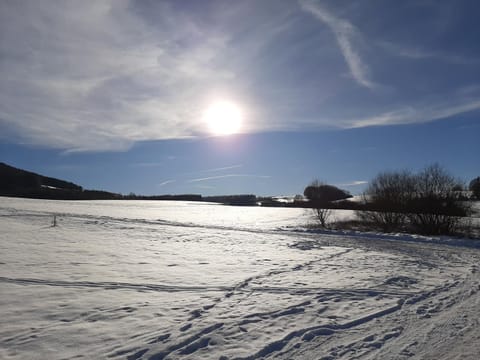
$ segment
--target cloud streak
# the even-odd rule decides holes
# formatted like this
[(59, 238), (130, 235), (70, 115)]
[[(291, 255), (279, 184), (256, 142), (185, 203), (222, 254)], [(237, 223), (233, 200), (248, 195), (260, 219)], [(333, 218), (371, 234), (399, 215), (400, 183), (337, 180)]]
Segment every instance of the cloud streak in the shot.
[(368, 184), (368, 181), (360, 180), (356, 181), (353, 181), (348, 183), (338, 184), (338, 186), (350, 187), (363, 185)]
[(353, 44), (356, 38), (360, 36), (357, 29), (349, 22), (345, 20), (336, 17), (330, 13), (318, 4), (308, 0), (301, 0), (300, 3), (301, 8), (309, 13), (329, 27), (334, 34), (339, 47), (353, 77), (359, 84), (367, 88), (371, 89), (375, 87), (375, 85), (369, 78), (369, 68), (362, 60), (359, 54), (355, 49)]
[(161, 187), (171, 183), (177, 182), (174, 180), (167, 180), (165, 181), (164, 181), (158, 184), (158, 186), (160, 186)]
[(227, 170), (235, 169), (243, 167), (243, 165), (239, 164), (238, 165), (234, 165), (223, 167), (221, 167), (209, 169), (198, 171), (201, 172), (215, 172)]
[(220, 179), (241, 177), (248, 178), (261, 178), (263, 179), (270, 178), (270, 176), (259, 175), (243, 174), (226, 174), (228, 175), (223, 175), (208, 177), (192, 179), (188, 180), (187, 183), (193, 183), (207, 181)]
[(385, 41), (381, 41), (377, 43), (380, 47), (393, 54), (402, 57), (414, 60), (422, 60), (437, 59), (444, 62), (452, 64), (461, 65), (475, 65), (480, 63), (480, 59), (468, 57), (457, 54), (452, 54), (436, 51), (430, 50), (420, 47), (411, 47), (404, 45), (396, 44), (391, 42)]
[(164, 163), (160, 162), (137, 162), (139, 163), (134, 163), (130, 165), (133, 167), (155, 167), (164, 166)]
[(466, 102), (453, 104), (439, 104), (419, 106), (410, 106), (368, 117), (357, 119), (346, 120), (339, 122), (346, 128), (359, 128), (373, 126), (387, 126), (405, 124), (424, 123), (447, 118), (469, 112), (480, 110), (480, 99), (475, 99)]

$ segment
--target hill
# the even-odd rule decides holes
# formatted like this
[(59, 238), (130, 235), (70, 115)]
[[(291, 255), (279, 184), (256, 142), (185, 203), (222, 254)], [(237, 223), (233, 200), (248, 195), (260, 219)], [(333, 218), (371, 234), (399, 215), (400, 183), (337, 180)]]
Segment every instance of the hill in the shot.
[(85, 190), (80, 186), (71, 182), (45, 176), (13, 167), (4, 163), (0, 163), (0, 196), (22, 197), (48, 199), (77, 199), (81, 200), (94, 199), (114, 199), (120, 196), (117, 194), (103, 191), (89, 190)]

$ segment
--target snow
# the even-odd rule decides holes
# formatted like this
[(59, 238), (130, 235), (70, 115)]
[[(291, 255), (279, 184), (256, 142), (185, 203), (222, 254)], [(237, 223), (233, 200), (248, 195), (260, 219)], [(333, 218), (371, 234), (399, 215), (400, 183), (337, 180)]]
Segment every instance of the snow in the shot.
[(53, 189), (53, 190), (62, 189), (60, 188), (46, 185), (41, 185), (42, 188)]
[[(476, 241), (395, 235), (308, 231), (304, 226), (312, 221), (310, 212), (300, 209), (225, 206), (205, 203), (136, 201), (54, 201), (0, 198), (0, 359), (69, 359), (73, 358), (152, 359), (254, 359), (267, 358), (290, 359), (477, 359), (480, 352), (479, 316), (480, 302), (479, 250)], [(335, 212), (336, 217), (349, 218), (350, 212)], [(57, 218), (57, 226), (51, 227), (54, 214)]]

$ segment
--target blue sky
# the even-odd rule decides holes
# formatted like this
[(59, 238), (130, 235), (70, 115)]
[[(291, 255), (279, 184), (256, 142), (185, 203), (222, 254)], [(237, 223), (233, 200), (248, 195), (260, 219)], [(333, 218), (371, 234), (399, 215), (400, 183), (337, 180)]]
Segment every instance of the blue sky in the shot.
[[(0, 160), (15, 166), (73, 181), (87, 188), (146, 194), (183, 193), (219, 194), (250, 193), (261, 195), (297, 194), (315, 177), (358, 193), (378, 171), (408, 168), (415, 170), (436, 161), (466, 181), (480, 174), (480, 119), (480, 26), (477, 21), (480, 5), (477, 1), (279, 1), (110, 1), (5, 1), (0, 3)], [(235, 103), (242, 111), (241, 134), (213, 137), (203, 117), (206, 109), (220, 99)]]

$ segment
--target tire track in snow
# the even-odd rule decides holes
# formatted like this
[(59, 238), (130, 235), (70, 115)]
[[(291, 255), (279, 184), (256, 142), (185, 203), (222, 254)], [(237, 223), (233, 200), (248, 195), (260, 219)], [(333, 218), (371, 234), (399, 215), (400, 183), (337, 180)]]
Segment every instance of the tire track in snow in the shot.
[(246, 227), (242, 227), (226, 226), (210, 224), (202, 224), (187, 222), (181, 222), (168, 220), (158, 219), (126, 218), (101, 215), (95, 215), (72, 213), (44, 212), (29, 211), (31, 212), (19, 212), (12, 214), (2, 214), (1, 217), (7, 217), (26, 218), (30, 217), (50, 219), (56, 215), (59, 221), (64, 221), (68, 220), (74, 223), (79, 222), (85, 225), (99, 226), (107, 228), (124, 230), (128, 229), (132, 230), (135, 229), (134, 225), (147, 225), (156, 227), (163, 226), (179, 228), (187, 228), (241, 232), (259, 234), (271, 234), (280, 235), (285, 234), (285, 230), (281, 228), (267, 230), (265, 229), (254, 229)]
[[(249, 292), (284, 293), (301, 294), (332, 295), (340, 293), (346, 295), (364, 295), (373, 296), (385, 294), (395, 296), (412, 295), (411, 292), (386, 291), (382, 289), (376, 289), (372, 288), (366, 289), (343, 289), (319, 287), (304, 287), (300, 288), (284, 287), (251, 287), (248, 291), (245, 287), (213, 286), (192, 286), (172, 285), (150, 284), (141, 284), (117, 282), (106, 282), (72, 281), (52, 280), (25, 278), (16, 278), (0, 277), (0, 282), (10, 283), (20, 285), (31, 285), (82, 288), (99, 288), (108, 290), (123, 289), (142, 291), (169, 292), (227, 292), (227, 294), (234, 290), (242, 293)], [(421, 297), (424, 293), (418, 293)], [(207, 305), (203, 307), (211, 308)]]
[(46, 280), (42, 279), (20, 278), (16, 278), (0, 277), (0, 282), (11, 283), (21, 285), (37, 285), (62, 287), (85, 288), (100, 288), (108, 290), (123, 289), (128, 289), (140, 291), (174, 292), (222, 292), (229, 291), (233, 288), (226, 286), (225, 287), (219, 286), (215, 287), (211, 286), (191, 286), (173, 285), (151, 284), (141, 284), (118, 282), (100, 282), (78, 281)]

